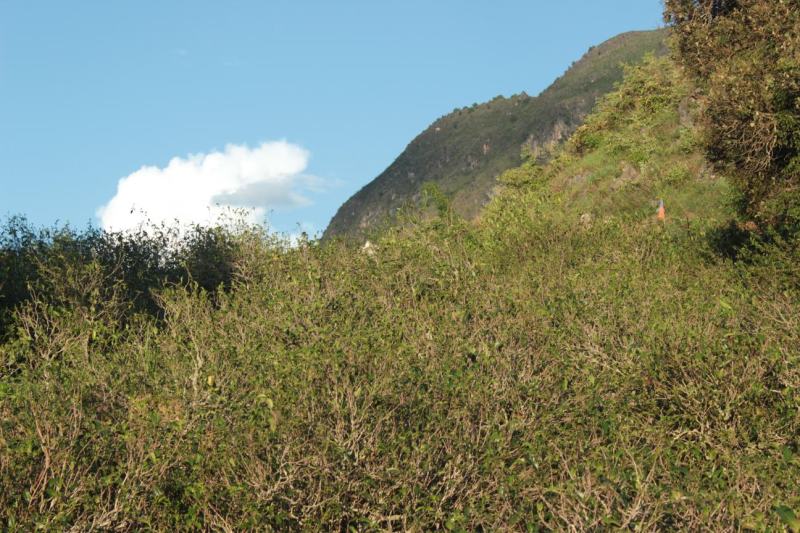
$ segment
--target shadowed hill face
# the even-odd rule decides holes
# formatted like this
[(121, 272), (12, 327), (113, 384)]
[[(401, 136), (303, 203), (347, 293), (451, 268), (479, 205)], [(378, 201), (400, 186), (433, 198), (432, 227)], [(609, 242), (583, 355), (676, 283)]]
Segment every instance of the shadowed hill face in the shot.
[(326, 238), (337, 236), (359, 236), (390, 220), (399, 207), (418, 202), (423, 183), (433, 182), (449, 197), (456, 212), (468, 218), (474, 218), (490, 198), (499, 174), (520, 164), (523, 146), (539, 158), (545, 158), (549, 148), (565, 139), (580, 125), (599, 97), (609, 92), (622, 78), (622, 64), (637, 62), (648, 53), (661, 54), (665, 49), (665, 32), (657, 30), (622, 34), (590, 50), (563, 75), (537, 97), (531, 97), (524, 93), (507, 98), (499, 97), (480, 105), (459, 109), (439, 119), (415, 139), (388, 169), (344, 203), (331, 221), (325, 233)]

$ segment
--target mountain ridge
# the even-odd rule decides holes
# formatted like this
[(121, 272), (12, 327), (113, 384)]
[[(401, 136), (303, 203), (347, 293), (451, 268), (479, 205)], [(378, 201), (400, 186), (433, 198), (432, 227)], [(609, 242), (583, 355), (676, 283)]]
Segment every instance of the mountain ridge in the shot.
[(500, 96), (482, 104), (457, 109), (439, 118), (414, 139), (386, 170), (356, 193), (341, 206), (325, 231), (324, 238), (340, 236), (362, 236), (390, 220), (402, 206), (417, 204), (424, 183), (433, 182), (450, 199), (456, 212), (469, 219), (475, 218), (490, 198), (499, 174), (522, 163), (522, 151), (528, 151), (536, 158), (545, 158), (552, 147), (568, 137), (581, 123), (594, 106), (598, 98), (611, 91), (622, 78), (622, 64), (639, 62), (647, 53), (661, 54), (666, 51), (664, 30), (626, 32), (591, 48), (562, 75), (537, 96), (532, 97), (523, 92), (507, 98)]

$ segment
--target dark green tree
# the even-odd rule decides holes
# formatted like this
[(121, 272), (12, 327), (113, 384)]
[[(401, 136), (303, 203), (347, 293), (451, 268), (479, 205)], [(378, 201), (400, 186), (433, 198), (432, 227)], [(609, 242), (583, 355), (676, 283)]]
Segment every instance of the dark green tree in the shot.
[(674, 55), (693, 77), (705, 96), (705, 133), (709, 155), (719, 168), (733, 177), (742, 193), (742, 210), (745, 215), (767, 226), (793, 232), (800, 230), (800, 7), (796, 0), (665, 0), (665, 20), (674, 30)]

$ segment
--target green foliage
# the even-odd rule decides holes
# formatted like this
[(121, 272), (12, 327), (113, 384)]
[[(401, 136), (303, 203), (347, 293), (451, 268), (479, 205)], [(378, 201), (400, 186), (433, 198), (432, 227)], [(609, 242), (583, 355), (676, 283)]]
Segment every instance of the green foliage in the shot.
[(792, 234), (800, 230), (800, 109), (800, 12), (795, 2), (782, 0), (666, 0), (665, 16), (675, 33), (675, 55), (703, 90), (706, 97), (703, 119), (707, 148), (711, 158), (720, 168), (730, 173), (743, 194), (743, 213), (767, 225)]
[(640, 65), (627, 67), (624, 83), (600, 101), (595, 111), (545, 166), (527, 163), (502, 175), (499, 182), (509, 185), (481, 216), (484, 221), (495, 216), (502, 218), (509, 202), (529, 206), (539, 203), (547, 207), (547, 212), (536, 215), (560, 221), (620, 216), (638, 222), (651, 219), (658, 199), (665, 199), (670, 216), (695, 220), (700, 217), (724, 223), (729, 215), (731, 191), (727, 181), (712, 173), (699, 143), (694, 121), (699, 111), (691, 86), (670, 60), (650, 56)]
[(790, 508), (783, 506), (776, 508), (776, 513), (778, 513), (782, 520), (786, 525), (792, 533), (796, 533), (800, 532), (800, 519), (797, 518), (795, 514)]
[(81, 232), (66, 226), (36, 230), (22, 217), (11, 217), (0, 228), (0, 340), (6, 335), (13, 320), (13, 310), (35, 295), (55, 305), (73, 301), (74, 291), (81, 291), (79, 286), (73, 287), (73, 294), (59, 294), (64, 282), (80, 268), (98, 268), (104, 281), (98, 291), (121, 290), (123, 299), (130, 304), (131, 312), (158, 313), (159, 309), (151, 291), (170, 284), (194, 281), (207, 292), (229, 286), (233, 276), (233, 260), (236, 244), (229, 233), (213, 228), (194, 227), (183, 231), (162, 226), (130, 233), (109, 233), (91, 227)]
[[(130, 311), (132, 296), (123, 277), (109, 283), (102, 261), (77, 259), (44, 262), (58, 267), (59, 275), (41, 274), (50, 289), (29, 294), (14, 313), (14, 333), (0, 347), (0, 528), (12, 531), (49, 530), (486, 530), (778, 530), (795, 525), (800, 499), (800, 251), (781, 235), (762, 240), (733, 221), (723, 179), (699, 171), (704, 159), (680, 113), (691, 91), (669, 61), (650, 59), (604, 101), (579, 134), (545, 166), (530, 160), (508, 176), (477, 225), (463, 221), (434, 186), (425, 192), (439, 216), (413, 217), (381, 234), (368, 251), (342, 242), (289, 241), (262, 232), (210, 230), (202, 243), (231, 242), (228, 290), (203, 288), (196, 280), (152, 287), (157, 313)], [(663, 195), (668, 204), (668, 220), (656, 223), (652, 200)], [(719, 253), (729, 243), (736, 255)]]
[(498, 181), (501, 185), (509, 187), (530, 187), (536, 184), (543, 174), (541, 166), (537, 164), (535, 160), (529, 159), (519, 167), (514, 168), (506, 171), (498, 177)]

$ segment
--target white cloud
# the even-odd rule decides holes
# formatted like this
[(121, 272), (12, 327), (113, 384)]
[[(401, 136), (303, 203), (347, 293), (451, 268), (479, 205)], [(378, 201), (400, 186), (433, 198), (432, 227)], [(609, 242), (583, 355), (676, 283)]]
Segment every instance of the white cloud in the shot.
[(264, 143), (254, 149), (241, 145), (229, 145), (222, 151), (173, 158), (165, 168), (146, 166), (119, 180), (116, 195), (96, 212), (103, 229), (119, 231), (134, 229), (146, 223), (212, 224), (220, 221), (231, 208), (246, 208), (248, 222), (258, 223), (263, 220), (267, 210), (308, 205), (311, 201), (302, 193), (318, 191), (321, 183), (319, 179), (304, 174), (309, 158), (308, 151), (299, 146), (283, 141)]

